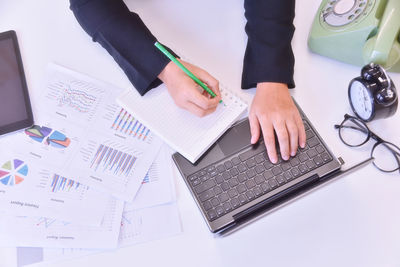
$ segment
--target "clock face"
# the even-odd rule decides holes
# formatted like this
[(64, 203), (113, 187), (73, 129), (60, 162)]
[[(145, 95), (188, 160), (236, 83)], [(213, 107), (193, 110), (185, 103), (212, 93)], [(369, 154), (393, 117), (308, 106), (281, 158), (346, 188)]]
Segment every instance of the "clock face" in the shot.
[(364, 84), (356, 80), (350, 85), (349, 93), (350, 101), (356, 114), (363, 120), (367, 120), (371, 118), (373, 111), (373, 99), (369, 91)]

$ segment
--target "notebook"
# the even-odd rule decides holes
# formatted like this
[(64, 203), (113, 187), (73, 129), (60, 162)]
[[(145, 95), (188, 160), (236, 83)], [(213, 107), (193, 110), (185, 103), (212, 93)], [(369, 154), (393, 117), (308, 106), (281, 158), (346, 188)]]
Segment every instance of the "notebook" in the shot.
[(247, 109), (247, 104), (236, 95), (224, 86), (220, 87), (221, 94), (223, 102), (219, 104), (216, 111), (207, 116), (200, 118), (177, 106), (168, 92), (166, 86), (163, 84), (158, 87), (151, 90), (142, 96), (133, 88), (125, 90), (117, 99), (117, 103), (143, 123), (169, 145), (192, 163), (196, 162), (201, 156)]

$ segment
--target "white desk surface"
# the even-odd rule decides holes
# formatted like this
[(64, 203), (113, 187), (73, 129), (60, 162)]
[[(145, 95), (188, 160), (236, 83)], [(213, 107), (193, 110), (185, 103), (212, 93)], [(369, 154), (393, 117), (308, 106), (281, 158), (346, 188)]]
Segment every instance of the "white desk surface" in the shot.
[[(371, 165), (336, 181), (262, 218), (226, 238), (216, 238), (208, 230), (193, 199), (179, 174), (175, 177), (183, 234), (174, 237), (59, 263), (55, 266), (270, 266), (400, 266), (400, 178), (398, 174), (382, 174)], [(137, 11), (158, 38), (213, 74), (224, 84), (240, 93), (246, 100), (251, 100), (255, 90), (241, 91), (240, 86), (243, 56), (247, 38), (244, 29), (245, 23), (243, 1), (213, 0), (196, 1), (136, 0), (125, 0), (131, 9)], [(112, 58), (81, 29), (69, 8), (69, 1), (39, 0), (1, 0), (0, 5), (0, 32), (13, 29), (17, 32), (29, 88), (33, 98), (38, 95), (46, 66), (51, 61), (125, 88), (131, 85)], [(350, 80), (359, 75), (360, 68), (348, 65), (310, 53), (307, 48), (306, 41), (313, 17), (321, 1), (315, 0), (297, 1), (293, 46), (296, 59), (295, 72), (296, 89), (291, 92), (337, 156), (342, 156), (348, 165), (368, 157), (372, 142), (363, 149), (351, 149), (342, 144), (333, 125), (342, 121), (344, 113), (351, 113), (347, 98), (347, 87)], [(389, 119), (369, 123), (370, 127), (384, 139), (400, 144), (400, 111)], [(0, 266), (15, 266), (15, 249), (0, 249)], [(400, 74), (390, 73), (393, 80), (400, 86)]]

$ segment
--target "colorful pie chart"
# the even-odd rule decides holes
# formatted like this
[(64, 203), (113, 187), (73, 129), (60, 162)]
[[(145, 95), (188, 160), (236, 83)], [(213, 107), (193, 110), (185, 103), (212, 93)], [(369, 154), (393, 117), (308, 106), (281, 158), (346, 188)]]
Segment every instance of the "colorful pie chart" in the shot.
[(23, 182), (28, 174), (28, 166), (21, 160), (17, 159), (13, 159), (6, 162), (0, 167), (0, 183), (6, 186), (14, 186), (19, 184)]
[(46, 144), (55, 147), (60, 148), (64, 148), (68, 147), (71, 141), (70, 140), (70, 139), (60, 132), (56, 131), (54, 131), (46, 140)]
[(32, 139), (40, 143), (42, 143), (58, 148), (66, 148), (70, 145), (71, 141), (69, 138), (68, 138), (62, 133), (58, 131), (54, 130), (54, 131), (50, 128), (43, 126), (41, 126), (35, 125), (25, 130), (25, 134), (29, 136)]
[(32, 139), (40, 143), (44, 140), (43, 139), (51, 133), (52, 129), (47, 127), (41, 127), (37, 125), (32, 126), (32, 127), (25, 130), (25, 134), (26, 134)]

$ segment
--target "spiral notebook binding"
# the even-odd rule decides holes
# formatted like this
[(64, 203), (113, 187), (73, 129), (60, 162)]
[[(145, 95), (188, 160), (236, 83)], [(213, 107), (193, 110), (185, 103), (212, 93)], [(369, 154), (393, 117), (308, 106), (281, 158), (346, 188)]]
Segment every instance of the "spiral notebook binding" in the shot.
[(248, 106), (247, 102), (242, 99), (237, 93), (233, 91), (228, 89), (224, 84), (220, 83), (220, 90), (222, 95), (225, 95), (225, 97), (229, 97), (230, 100), (234, 102), (235, 105), (239, 105), (241, 108), (244, 105)]

